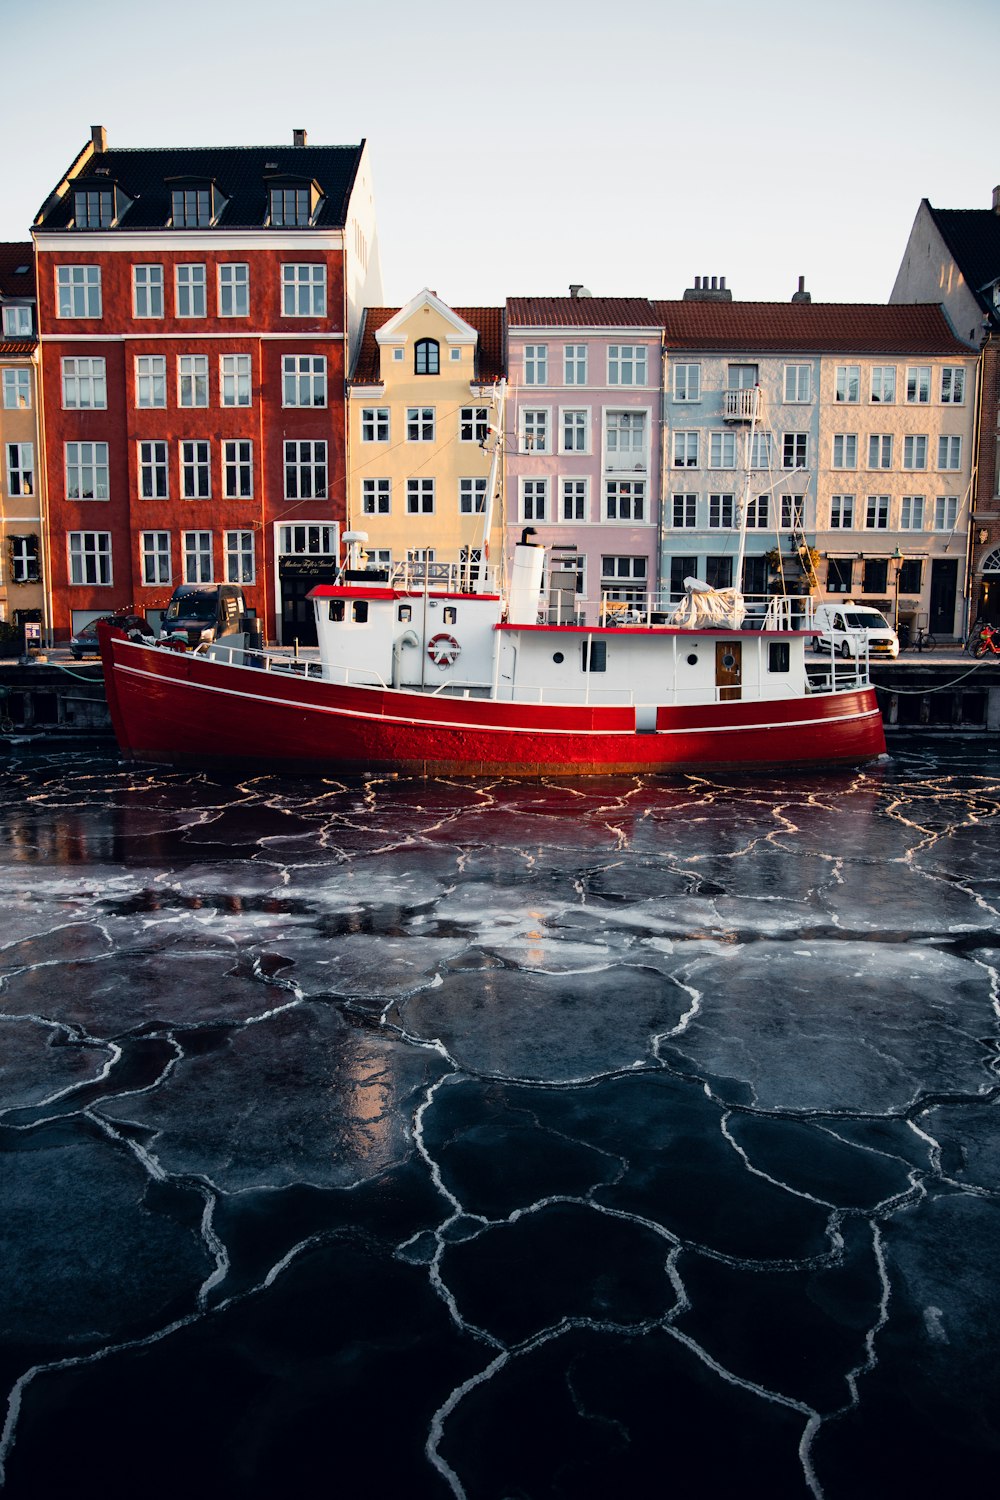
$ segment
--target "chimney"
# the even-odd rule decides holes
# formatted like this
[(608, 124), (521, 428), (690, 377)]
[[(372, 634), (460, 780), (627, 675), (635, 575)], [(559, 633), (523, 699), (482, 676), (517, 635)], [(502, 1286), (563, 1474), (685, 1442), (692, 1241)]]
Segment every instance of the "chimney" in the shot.
[(583, 284), (569, 284), (569, 291), (571, 298), (578, 299), (583, 288)]
[(992, 198), (992, 206), (995, 213), (1000, 214), (1000, 185), (994, 187)]
[(731, 290), (727, 289), (725, 277), (703, 275), (694, 277), (694, 285), (684, 291), (682, 300), (691, 301), (732, 302), (733, 298)]
[(107, 132), (105, 127), (101, 125), (91, 125), (91, 136), (94, 149), (96, 153), (104, 153), (107, 149)]
[(798, 279), (798, 291), (792, 295), (791, 303), (811, 303), (811, 294), (805, 290), (805, 277), (801, 275)]
[(299, 148), (307, 146), (307, 133), (305, 129), (299, 128), (293, 130), (293, 147)]

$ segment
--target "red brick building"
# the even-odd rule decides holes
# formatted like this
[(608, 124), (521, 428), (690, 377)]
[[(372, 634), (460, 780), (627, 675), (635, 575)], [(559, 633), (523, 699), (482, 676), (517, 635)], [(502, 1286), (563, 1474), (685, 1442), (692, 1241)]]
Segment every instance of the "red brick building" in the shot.
[(178, 583), (239, 582), (267, 640), (307, 639), (312, 619), (303, 597), (317, 579), (332, 576), (345, 509), (345, 377), (364, 306), (381, 292), (374, 212), (365, 146), (311, 147), (297, 130), (292, 147), (110, 149), (100, 126), (42, 208), (34, 224), (49, 520), (48, 537), (53, 633), (60, 640), (96, 614), (131, 607), (155, 615)]

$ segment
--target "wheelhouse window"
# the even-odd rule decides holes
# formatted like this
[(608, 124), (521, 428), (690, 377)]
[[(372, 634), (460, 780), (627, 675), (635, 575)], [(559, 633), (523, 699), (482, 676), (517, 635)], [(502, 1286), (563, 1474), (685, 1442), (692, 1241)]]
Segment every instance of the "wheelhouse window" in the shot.
[(416, 342), (414, 352), (414, 374), (423, 376), (440, 374), (440, 349), (438, 341), (431, 339), (421, 339)]
[(790, 646), (788, 642), (770, 642), (768, 648), (768, 673), (788, 673), (790, 669)]

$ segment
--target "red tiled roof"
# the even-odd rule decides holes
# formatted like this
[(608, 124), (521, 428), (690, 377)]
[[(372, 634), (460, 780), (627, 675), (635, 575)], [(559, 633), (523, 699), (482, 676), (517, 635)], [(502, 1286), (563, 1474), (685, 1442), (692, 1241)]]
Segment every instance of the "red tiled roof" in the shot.
[(665, 329), (667, 348), (733, 352), (744, 350), (797, 353), (818, 352), (869, 353), (970, 354), (970, 347), (956, 338), (938, 304), (881, 305), (877, 304), (769, 303), (677, 300), (656, 302), (652, 304)]
[[(35, 291), (34, 252), (33, 243), (29, 242), (0, 242), (0, 295), (19, 298), (34, 297)], [(21, 267), (27, 267), (27, 271), (21, 271)]]
[(0, 358), (28, 357), (33, 353), (36, 347), (37, 341), (33, 340), (19, 339), (15, 340), (0, 340)]
[(631, 327), (659, 328), (656, 306), (647, 299), (631, 297), (622, 298), (582, 296), (578, 297), (509, 297), (506, 304), (508, 327)]
[[(453, 313), (479, 332), (476, 367), (477, 380), (486, 383), (498, 380), (504, 375), (503, 338), (503, 309), (498, 307), (451, 307)], [(379, 380), (379, 349), (375, 339), (375, 333), (399, 312), (399, 308), (366, 308), (359, 350), (351, 380), (355, 384), (377, 384)]]

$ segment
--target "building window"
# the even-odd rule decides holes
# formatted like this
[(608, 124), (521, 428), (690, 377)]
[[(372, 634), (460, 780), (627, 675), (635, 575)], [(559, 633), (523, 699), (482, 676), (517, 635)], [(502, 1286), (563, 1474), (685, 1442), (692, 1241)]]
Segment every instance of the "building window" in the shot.
[(143, 584), (148, 586), (168, 585), (172, 582), (170, 547), (170, 533), (166, 531), (145, 531), (140, 534), (141, 579)]
[(487, 440), (489, 429), (489, 409), (485, 407), (462, 407), (460, 413), (460, 442), (470, 442), (483, 443)]
[(166, 406), (166, 356), (137, 356), (135, 360), (136, 402), (137, 408), (161, 408)]
[(857, 434), (835, 434), (833, 438), (833, 449), (832, 468), (837, 469), (855, 469), (857, 465)]
[(521, 510), (523, 522), (543, 522), (547, 520), (548, 508), (548, 478), (521, 480)]
[(830, 520), (831, 529), (854, 529), (854, 515), (855, 495), (833, 495), (831, 499)]
[(676, 529), (695, 529), (697, 525), (697, 495), (693, 493), (674, 493), (671, 498), (671, 508), (672, 526)]
[(888, 560), (880, 558), (869, 558), (864, 561), (862, 592), (872, 594), (884, 594), (887, 588)]
[(414, 374), (419, 375), (436, 375), (440, 373), (440, 351), (438, 341), (431, 339), (422, 339), (417, 341), (414, 347)]
[(646, 424), (646, 413), (641, 411), (623, 412), (610, 411), (606, 415), (606, 448), (609, 467), (620, 468), (624, 462), (629, 466), (645, 467)]
[(564, 346), (564, 383), (569, 386), (582, 386), (587, 384), (587, 346), (583, 344), (569, 344)]
[(783, 435), (782, 464), (783, 469), (803, 469), (807, 467), (808, 433), (787, 433)]
[(924, 519), (925, 497), (904, 495), (901, 504), (901, 515), (900, 526), (902, 530), (914, 530), (919, 531), (924, 529)]
[(957, 497), (940, 497), (935, 498), (934, 527), (935, 531), (953, 531), (957, 523), (958, 505)]
[[(114, 223), (116, 215), (115, 208), (115, 190), (111, 188), (79, 188), (74, 191), (74, 227), (78, 229), (93, 229), (110, 228)], [(123, 202), (123, 211), (128, 205), (128, 199)]]
[(734, 469), (736, 465), (736, 439), (734, 433), (727, 431), (711, 431), (710, 436), (709, 467), (713, 469)]
[(178, 380), (178, 405), (183, 408), (207, 407), (209, 403), (208, 374), (208, 355), (180, 355), (177, 362)]
[(827, 576), (827, 592), (833, 594), (847, 594), (851, 592), (853, 585), (853, 558), (835, 558), (831, 557), (828, 561)]
[(285, 499), (325, 498), (327, 490), (327, 443), (323, 441), (285, 441), (284, 449)]
[(607, 555), (602, 557), (601, 593), (615, 601), (641, 602), (645, 599), (647, 579), (647, 560), (645, 556)]
[(865, 525), (866, 529), (888, 530), (890, 497), (886, 495), (868, 495), (866, 505), (866, 514)]
[(767, 529), (769, 522), (769, 494), (761, 494), (747, 501), (747, 510), (746, 525), (747, 529)]
[(608, 385), (613, 386), (645, 386), (647, 382), (647, 347), (639, 345), (610, 345), (608, 349)]
[(110, 586), (113, 581), (112, 567), (111, 536), (110, 532), (70, 532), (67, 536), (69, 564), (69, 578), (72, 585), (93, 585)]
[(909, 435), (904, 438), (903, 465), (904, 470), (924, 470), (927, 466), (927, 451), (928, 439), (926, 435)]
[(211, 531), (187, 531), (182, 533), (184, 562), (184, 582), (193, 584), (210, 583), (214, 581)]
[(106, 362), (104, 358), (63, 358), (62, 364), (63, 407), (67, 409), (103, 409), (107, 407)]
[(941, 404), (963, 404), (965, 388), (965, 367), (952, 367), (946, 366), (941, 369)]
[(435, 411), (432, 407), (407, 408), (407, 427), (406, 436), (408, 442), (433, 442), (435, 438)]
[(251, 586), (256, 583), (255, 556), (255, 540), (253, 530), (230, 530), (224, 532), (225, 582)]
[(673, 455), (672, 462), (674, 467), (698, 467), (699, 445), (699, 434), (697, 430), (678, 430), (673, 433)]
[(894, 404), (896, 397), (896, 371), (895, 366), (873, 366), (871, 373), (871, 403)]
[(781, 495), (780, 500), (780, 524), (782, 530), (801, 530), (803, 526), (803, 511), (804, 497), (800, 495)]
[(390, 413), (389, 408), (362, 408), (361, 415), (361, 438), (363, 442), (388, 442), (390, 438)]
[[(2, 394), (4, 409), (31, 409), (31, 392), (30, 371), (26, 369), (5, 368), (3, 372), (2, 385)], [(64, 360), (64, 382), (65, 380), (65, 362)], [(64, 385), (64, 406), (65, 402), (65, 383)], [(106, 406), (106, 401), (101, 403)], [(100, 364), (104, 364), (103, 359)]]
[(207, 315), (206, 268), (203, 264), (185, 264), (176, 266), (176, 317), (181, 318), (203, 318)]
[(928, 404), (930, 399), (930, 367), (909, 367), (906, 372), (906, 403), (911, 404)]
[(249, 265), (242, 263), (224, 263), (218, 267), (218, 277), (219, 315), (223, 317), (249, 317)]
[(873, 434), (869, 436), (868, 468), (887, 470), (892, 468), (893, 436), (888, 434)]
[[(772, 438), (770, 432), (755, 432), (752, 439), (750, 465), (751, 469), (758, 471), (770, 471), (772, 462)], [(801, 450), (803, 455), (801, 466), (804, 466), (805, 445), (803, 441)]]
[(683, 402), (688, 403), (701, 401), (700, 378), (701, 368), (700, 364), (679, 364), (673, 366), (673, 398), (675, 402)]
[(713, 529), (728, 528), (733, 527), (734, 511), (734, 495), (727, 493), (709, 495), (709, 527)]
[(223, 468), (224, 494), (226, 498), (233, 499), (253, 498), (253, 475), (252, 442), (248, 440), (225, 440), (223, 444)]
[(523, 409), (521, 413), (522, 435), (521, 452), (549, 453), (549, 412), (544, 409)]
[(318, 264), (287, 264), (281, 266), (282, 278), (282, 315), (292, 317), (322, 317), (326, 315), (326, 267)]
[(367, 478), (362, 480), (362, 513), (367, 516), (386, 515), (390, 514), (390, 493), (391, 487), (389, 478)]
[(545, 385), (547, 381), (547, 345), (526, 345), (524, 352), (524, 383), (528, 385)]
[(8, 495), (12, 497), (30, 496), (34, 493), (33, 443), (6, 443), (7, 483)]
[(136, 318), (162, 318), (164, 314), (164, 289), (163, 266), (158, 264), (136, 265), (132, 267), (133, 291), (133, 313)]
[(252, 402), (251, 369), (251, 356), (242, 354), (224, 355), (220, 357), (220, 380), (221, 404), (225, 407), (249, 407)]
[(407, 512), (412, 515), (427, 514), (433, 514), (435, 507), (435, 480), (431, 478), (409, 478), (407, 482)]
[(181, 495), (183, 499), (196, 499), (209, 498), (211, 494), (210, 461), (210, 445), (208, 441), (189, 441), (181, 441)]
[(172, 227), (179, 228), (208, 227), (212, 222), (211, 189), (209, 185), (174, 188), (171, 194), (172, 211), (171, 215)]
[(784, 402), (789, 403), (808, 403), (811, 399), (811, 366), (807, 364), (790, 364), (784, 366)]
[(96, 266), (72, 265), (56, 267), (57, 312), (58, 318), (100, 318), (102, 314), (101, 269)]
[(283, 406), (288, 407), (325, 407), (327, 403), (327, 357), (308, 355), (283, 356), (282, 362), (283, 380)]
[(589, 447), (588, 422), (589, 413), (585, 410), (573, 409), (575, 410), (564, 410), (562, 414), (562, 447), (564, 453), (586, 453)]
[(272, 186), (269, 193), (270, 209), (270, 223), (272, 227), (300, 227), (309, 225), (312, 213), (311, 194), (310, 187), (303, 185), (294, 186)]
[(108, 444), (103, 442), (73, 442), (65, 444), (66, 483), (66, 499), (86, 501), (93, 500), (105, 501), (109, 499), (108, 476)]
[(138, 444), (139, 468), (139, 492), (142, 499), (166, 499), (169, 491), (168, 475), (167, 443), (163, 441), (143, 441)]
[[(16, 338), (30, 337), (32, 333), (32, 311), (29, 305), (12, 304), (2, 308), (2, 330), (5, 337)], [(70, 316), (60, 312), (60, 316)]]
[(563, 478), (560, 487), (560, 516), (563, 521), (576, 522), (588, 522), (589, 515), (588, 481), (584, 478)]
[(461, 514), (485, 513), (487, 487), (487, 478), (459, 478), (459, 510)]
[(623, 521), (641, 524), (645, 519), (645, 480), (631, 480), (629, 481), (608, 481), (605, 486), (605, 513), (607, 521)]
[(8, 539), (10, 548), (10, 574), (11, 582), (17, 584), (35, 583), (40, 581), (39, 539), (38, 535), (10, 535)]
[(751, 389), (759, 383), (759, 368), (757, 364), (732, 363), (728, 365), (727, 376), (727, 389), (731, 391)]
[(855, 365), (837, 367), (835, 379), (835, 401), (839, 403), (855, 403), (859, 402), (860, 384), (860, 367)]
[(961, 468), (961, 448), (962, 440), (960, 436), (939, 436), (937, 467), (942, 470), (956, 470)]
[(283, 525), (279, 527), (279, 554), (284, 555), (317, 555), (335, 557), (337, 550), (337, 527), (333, 525), (325, 525), (301, 523), (292, 525)]

